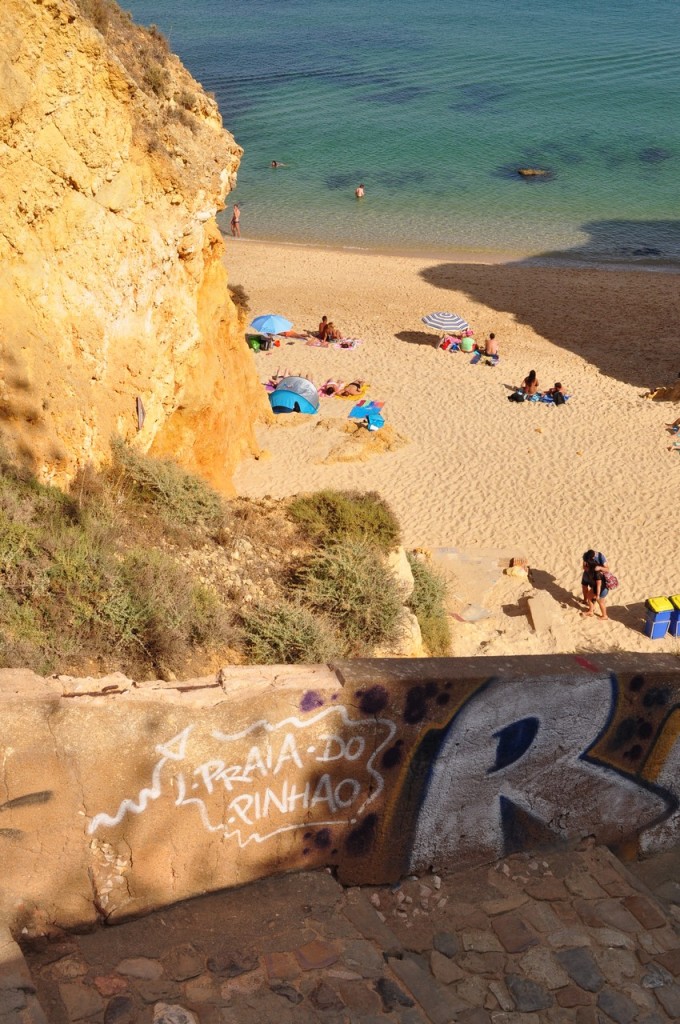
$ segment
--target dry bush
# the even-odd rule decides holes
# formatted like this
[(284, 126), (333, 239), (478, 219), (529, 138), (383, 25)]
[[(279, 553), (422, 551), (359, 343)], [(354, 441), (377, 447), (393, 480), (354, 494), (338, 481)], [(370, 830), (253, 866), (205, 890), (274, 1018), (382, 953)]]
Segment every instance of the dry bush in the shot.
[(401, 599), (395, 578), (376, 549), (363, 541), (347, 540), (335, 543), (311, 557), (294, 572), (292, 584), (301, 603), (328, 618), (337, 631), (345, 653), (350, 656), (369, 655), (377, 645), (389, 645), (398, 639)]
[(257, 664), (293, 664), (302, 663), (313, 664), (327, 662), (338, 656), (340, 646), (332, 630), (322, 617), (313, 614), (299, 604), (281, 600), (265, 606), (255, 606), (240, 616), (241, 646), (248, 661)]

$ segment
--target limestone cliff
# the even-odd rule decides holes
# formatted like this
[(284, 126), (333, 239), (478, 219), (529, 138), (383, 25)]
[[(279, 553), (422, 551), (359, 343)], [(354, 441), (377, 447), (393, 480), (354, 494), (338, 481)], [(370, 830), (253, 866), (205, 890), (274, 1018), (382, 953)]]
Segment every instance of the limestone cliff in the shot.
[[(229, 294), (223, 242), (214, 218), (234, 181), (242, 151), (222, 125), (217, 106), (169, 51), (165, 40), (155, 29), (143, 30), (109, 0), (2, 0), (0, 14), (0, 441), (45, 480), (65, 484), (85, 462), (104, 462), (114, 433), (136, 441), (143, 450), (174, 457), (228, 493), (236, 461), (255, 448), (254, 419), (268, 409), (243, 337), (243, 324)], [(136, 398), (146, 411), (143, 427), (137, 430)]]

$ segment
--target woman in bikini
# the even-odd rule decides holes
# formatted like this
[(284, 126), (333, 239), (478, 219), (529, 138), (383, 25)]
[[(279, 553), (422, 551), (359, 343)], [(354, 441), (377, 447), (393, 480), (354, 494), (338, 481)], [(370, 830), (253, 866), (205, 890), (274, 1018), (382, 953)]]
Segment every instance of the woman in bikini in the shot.
[(535, 370), (532, 369), (523, 381), (521, 389), (526, 396), (531, 396), (537, 393), (539, 388), (539, 383), (538, 383)]

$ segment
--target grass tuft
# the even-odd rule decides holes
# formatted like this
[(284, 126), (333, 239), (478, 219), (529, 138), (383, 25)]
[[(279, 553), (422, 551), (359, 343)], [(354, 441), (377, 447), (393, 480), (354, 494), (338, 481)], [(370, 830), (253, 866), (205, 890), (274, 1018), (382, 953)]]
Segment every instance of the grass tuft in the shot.
[(313, 664), (327, 662), (338, 656), (339, 644), (332, 631), (323, 620), (299, 604), (286, 601), (281, 601), (271, 605), (255, 607), (241, 615), (242, 646), (249, 662), (259, 664), (287, 664), (308, 663)]
[(393, 642), (397, 639), (401, 606), (401, 601), (395, 578), (375, 548), (362, 541), (348, 540), (336, 543), (314, 555), (295, 572), (293, 584), (302, 603), (329, 618), (341, 638), (344, 653), (350, 656), (360, 656), (370, 653), (373, 647)]
[(428, 565), (410, 553), (406, 553), (414, 578), (414, 590), (409, 600), (408, 605), (418, 619), (424, 644), (432, 657), (446, 656), (450, 653), (451, 637), (450, 622), (445, 608), (446, 586), (444, 579)]
[(331, 490), (324, 490), (297, 497), (289, 505), (289, 515), (309, 538), (324, 545), (340, 541), (351, 540), (366, 541), (386, 554), (396, 548), (401, 540), (399, 524), (392, 510), (380, 495), (374, 492), (347, 492)]
[(113, 468), (130, 488), (138, 500), (149, 503), (168, 525), (189, 526), (213, 531), (223, 526), (226, 516), (226, 506), (221, 496), (203, 480), (183, 470), (174, 461), (154, 459), (140, 454), (127, 447), (119, 438), (112, 442)]

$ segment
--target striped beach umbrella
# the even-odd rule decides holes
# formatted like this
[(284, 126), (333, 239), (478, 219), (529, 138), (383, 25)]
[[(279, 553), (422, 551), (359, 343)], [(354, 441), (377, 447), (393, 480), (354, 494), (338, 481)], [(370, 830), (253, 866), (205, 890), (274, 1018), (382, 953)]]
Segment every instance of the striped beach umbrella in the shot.
[(444, 332), (463, 331), (469, 329), (469, 325), (464, 319), (457, 315), (447, 312), (434, 312), (422, 318), (422, 322), (435, 329)]

